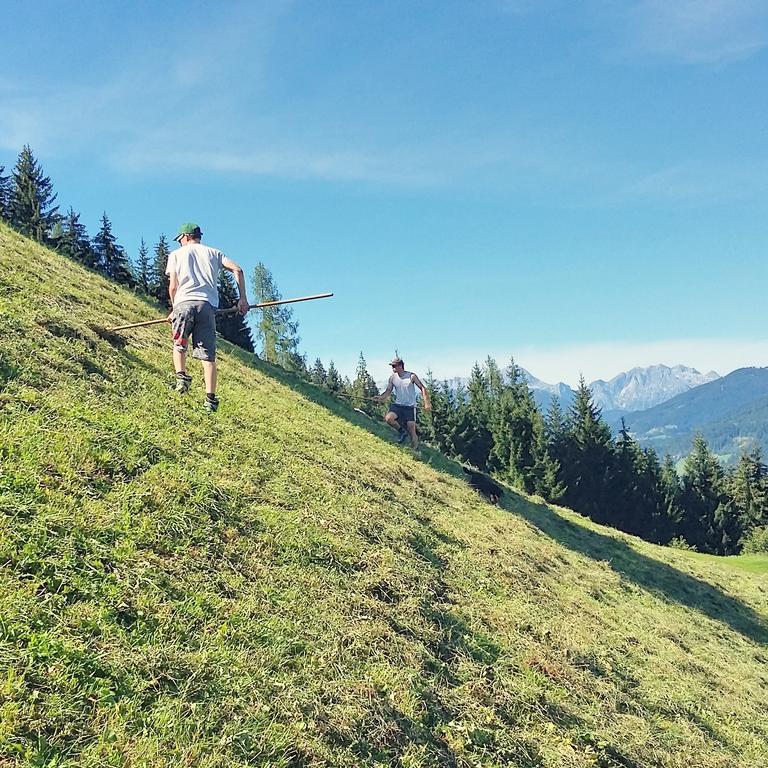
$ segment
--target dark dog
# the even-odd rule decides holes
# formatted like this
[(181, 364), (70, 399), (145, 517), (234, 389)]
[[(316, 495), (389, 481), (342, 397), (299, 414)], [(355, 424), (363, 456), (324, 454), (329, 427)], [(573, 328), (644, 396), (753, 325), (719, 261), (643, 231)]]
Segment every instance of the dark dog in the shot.
[(463, 471), (468, 475), (468, 481), (471, 486), (485, 497), (489, 501), (493, 504), (498, 504), (499, 501), (503, 494), (503, 488), (486, 475), (478, 471), (462, 466)]

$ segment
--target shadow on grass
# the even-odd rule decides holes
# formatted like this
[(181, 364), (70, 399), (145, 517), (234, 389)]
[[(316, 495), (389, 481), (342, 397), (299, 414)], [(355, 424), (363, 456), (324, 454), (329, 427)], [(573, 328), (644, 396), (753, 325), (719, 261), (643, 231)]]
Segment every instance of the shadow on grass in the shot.
[[(505, 487), (506, 492), (500, 503), (500, 507), (521, 517), (543, 533), (567, 548), (600, 562), (606, 562), (623, 578), (667, 600), (693, 609), (714, 620), (722, 622), (749, 639), (762, 644), (768, 644), (768, 627), (760, 615), (741, 601), (724, 593), (710, 584), (660, 561), (641, 554), (622, 540), (601, 534), (572, 522), (559, 515), (544, 504), (531, 502), (511, 489)], [(262, 361), (258, 357), (231, 346), (230, 351), (243, 362), (252, 365), (315, 403), (323, 406), (336, 415), (388, 441), (393, 439), (393, 431), (382, 422), (358, 413), (347, 403), (290, 372)], [(414, 457), (440, 471), (466, 483), (461, 465), (429, 447), (423, 445)]]
[(551, 538), (571, 550), (607, 564), (623, 578), (665, 599), (698, 611), (711, 619), (724, 623), (747, 638), (762, 644), (768, 644), (768, 627), (760, 615), (741, 601), (724, 593), (710, 584), (660, 561), (641, 554), (624, 541), (602, 534), (579, 525), (557, 514), (544, 504), (531, 502), (510, 490), (501, 503), (502, 508), (521, 517)]

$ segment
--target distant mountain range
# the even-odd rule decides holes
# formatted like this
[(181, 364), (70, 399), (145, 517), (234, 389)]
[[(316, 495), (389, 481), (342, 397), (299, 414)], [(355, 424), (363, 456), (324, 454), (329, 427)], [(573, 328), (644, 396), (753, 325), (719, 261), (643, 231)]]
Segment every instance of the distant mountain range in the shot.
[[(617, 375), (609, 381), (597, 380), (589, 384), (595, 402), (603, 411), (604, 415), (609, 422), (621, 414), (647, 409), (700, 385), (721, 378), (715, 371), (703, 374), (695, 369), (681, 365), (671, 366), (655, 365), (647, 367), (637, 367)], [(539, 379), (529, 372), (523, 370), (540, 410), (547, 412), (553, 396), (558, 397), (563, 408), (568, 408), (576, 394), (566, 383), (549, 384)], [(466, 385), (467, 378), (456, 378), (449, 381), (450, 386)]]
[(743, 450), (759, 445), (768, 457), (768, 368), (741, 368), (729, 374), (691, 389), (649, 409), (624, 414), (625, 424), (641, 445), (654, 447), (661, 456), (667, 453), (678, 459), (689, 453), (692, 440), (698, 431), (703, 435), (711, 449), (726, 463), (734, 463)]
[(670, 367), (663, 365), (655, 365), (646, 368), (636, 367), (627, 372), (619, 374), (607, 382), (600, 380), (592, 382), (589, 386), (595, 401), (604, 411), (636, 411), (651, 408), (693, 388), (720, 378), (719, 374), (713, 371), (703, 374), (695, 369), (681, 365)]

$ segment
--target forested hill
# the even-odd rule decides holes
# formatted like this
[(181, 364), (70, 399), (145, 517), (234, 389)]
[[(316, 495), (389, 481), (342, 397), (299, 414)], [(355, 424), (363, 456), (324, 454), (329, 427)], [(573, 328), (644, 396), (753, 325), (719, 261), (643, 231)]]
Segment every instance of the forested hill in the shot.
[(751, 768), (768, 763), (768, 563), (763, 556), (719, 558), (657, 547), (506, 490), (501, 507), (490, 506), (463, 482), (458, 467), (427, 450), (417, 456), (394, 445), (385, 429), (308, 385), (225, 343), (221, 357), (220, 410), (213, 416), (202, 411), (199, 367), (192, 367), (193, 393), (183, 399), (171, 390), (167, 327), (149, 327), (120, 335), (103, 332), (109, 325), (157, 317), (158, 308), (0, 225), (0, 766), (119, 766), (229, 768), (243, 766), (340, 766), (588, 768)]
[(694, 388), (650, 409), (624, 415), (625, 423), (642, 445), (654, 447), (660, 454), (669, 453), (677, 458), (688, 454), (693, 437), (698, 433), (702, 434), (712, 450), (728, 463), (734, 463), (744, 450), (758, 446), (768, 454), (768, 368), (741, 368), (723, 377)]

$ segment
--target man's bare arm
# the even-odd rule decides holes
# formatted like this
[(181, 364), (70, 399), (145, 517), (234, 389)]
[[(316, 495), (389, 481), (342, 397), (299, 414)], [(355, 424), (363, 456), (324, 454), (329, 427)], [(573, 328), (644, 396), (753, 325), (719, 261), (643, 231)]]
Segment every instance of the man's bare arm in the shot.
[(411, 380), (420, 391), (423, 397), (424, 401), (424, 411), (431, 411), (431, 403), (428, 390), (427, 389), (416, 374), (412, 374)]
[(372, 398), (374, 400), (381, 402), (385, 400), (390, 396), (393, 390), (393, 386), (390, 379), (387, 387), (384, 392)]
[(172, 304), (179, 286), (178, 274), (172, 271), (169, 275), (169, 296)]
[(247, 312), (249, 308), (246, 289), (244, 273), (242, 269), (238, 264), (226, 257), (222, 259), (222, 267), (233, 273), (237, 282), (239, 293), (239, 299), (238, 306), (239, 310), (243, 315)]

